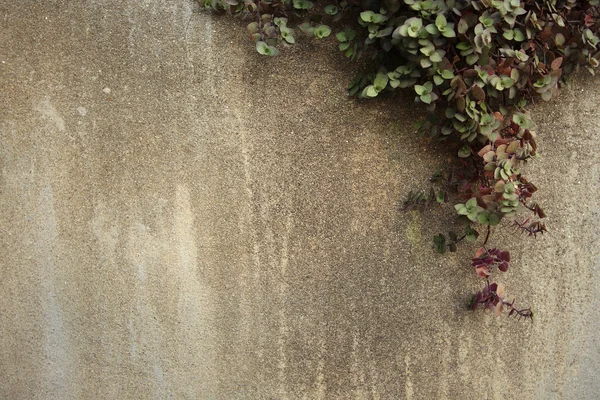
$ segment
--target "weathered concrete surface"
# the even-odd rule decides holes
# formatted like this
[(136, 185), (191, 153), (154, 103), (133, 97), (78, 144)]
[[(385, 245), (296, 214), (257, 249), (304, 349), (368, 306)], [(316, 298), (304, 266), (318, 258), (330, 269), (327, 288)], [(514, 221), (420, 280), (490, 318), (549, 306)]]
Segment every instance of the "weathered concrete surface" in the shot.
[(538, 184), (552, 234), (535, 241), (509, 235), (495, 236), (494, 243), (513, 249), (514, 268), (501, 278), (522, 304), (530, 304), (537, 313), (534, 324), (464, 310), (465, 301), (480, 285), (467, 262), (471, 248), (449, 256), (436, 256), (430, 249), (430, 236), (445, 228), (452, 212), (434, 209), (425, 214), (400, 212), (397, 207), (409, 189), (419, 188), (448, 154), (415, 141), (411, 127), (416, 114), (409, 100), (356, 105), (343, 92), (351, 67), (327, 50), (301, 44), (275, 60), (257, 57), (239, 25), (200, 13), (190, 1), (78, 1), (0, 1), (0, 350), (0, 399), (132, 398), (277, 399), (599, 399), (600, 307), (598, 234), (600, 98), (597, 81), (581, 81), (559, 101), (535, 109), (544, 157), (529, 168), (529, 176)]

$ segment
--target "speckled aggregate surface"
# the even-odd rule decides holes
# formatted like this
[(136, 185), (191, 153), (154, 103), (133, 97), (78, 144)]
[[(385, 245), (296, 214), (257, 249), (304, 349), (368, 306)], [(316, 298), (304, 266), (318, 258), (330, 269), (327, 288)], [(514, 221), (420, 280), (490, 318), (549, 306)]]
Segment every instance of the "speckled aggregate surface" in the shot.
[(426, 187), (427, 178), (451, 156), (447, 148), (414, 139), (413, 122), (422, 112), (407, 95), (358, 105), (344, 93), (354, 67), (332, 51), (334, 39), (316, 44), (306, 40), (275, 58), (261, 58), (254, 51), (240, 23), (201, 12), (191, 1), (0, 1), (0, 399), (598, 399), (600, 358), (599, 185), (600, 90), (598, 80), (582, 77), (559, 100), (533, 108), (543, 158), (527, 166), (527, 175), (540, 188), (538, 199), (548, 213), (549, 234), (535, 241), (506, 231), (493, 237), (493, 244), (512, 250), (513, 266), (501, 279), (522, 304), (531, 305), (537, 314), (533, 324), (465, 310), (466, 300), (481, 284), (467, 262), (473, 249), (466, 246), (454, 255), (438, 256), (431, 250), (431, 236), (452, 226), (452, 207), (405, 212), (398, 209), (408, 191)]

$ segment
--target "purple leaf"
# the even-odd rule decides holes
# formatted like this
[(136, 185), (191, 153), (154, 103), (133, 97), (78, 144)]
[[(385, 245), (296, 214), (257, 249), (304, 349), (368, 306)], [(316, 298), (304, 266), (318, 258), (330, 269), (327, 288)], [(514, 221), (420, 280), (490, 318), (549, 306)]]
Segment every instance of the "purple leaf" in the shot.
[(509, 262), (510, 262), (510, 253), (507, 251), (501, 251), (498, 255), (499, 258), (504, 261)]
[(489, 269), (486, 265), (481, 265), (477, 267), (476, 268), (476, 272), (479, 277), (483, 278), (487, 278), (491, 273)]

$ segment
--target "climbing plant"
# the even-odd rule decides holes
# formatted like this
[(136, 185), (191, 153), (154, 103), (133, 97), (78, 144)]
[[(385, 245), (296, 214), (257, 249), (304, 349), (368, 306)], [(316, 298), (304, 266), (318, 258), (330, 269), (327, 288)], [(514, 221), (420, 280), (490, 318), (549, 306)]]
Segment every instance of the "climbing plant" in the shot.
[[(473, 309), (482, 307), (520, 317), (533, 318), (531, 309), (515, 309), (514, 298), (507, 298), (503, 285), (490, 281), (491, 275), (509, 270), (510, 252), (488, 247), (489, 234), (503, 221), (513, 221), (500, 226), (512, 226), (531, 237), (547, 232), (544, 210), (531, 198), (538, 188), (522, 175), (524, 164), (537, 156), (535, 125), (527, 111), (529, 105), (540, 100), (549, 100), (557, 95), (567, 75), (583, 67), (593, 74), (599, 63), (600, 0), (351, 0), (314, 2), (307, 0), (204, 0), (203, 6), (248, 20), (247, 29), (258, 53), (269, 56), (279, 55), (280, 48), (294, 44), (300, 34), (317, 39), (327, 38), (335, 32), (338, 49), (349, 59), (370, 58), (377, 67), (356, 76), (349, 84), (349, 94), (360, 99), (374, 98), (399, 89), (412, 90), (416, 102), (425, 105), (428, 115), (415, 125), (419, 134), (442, 140), (455, 140), (461, 143), (457, 156), (460, 171), (438, 173), (432, 180), (432, 192), (410, 193), (404, 207), (415, 207), (431, 201), (446, 203), (451, 192), (457, 200), (454, 208), (467, 227), (462, 235), (453, 232), (436, 235), (432, 241), (437, 252), (455, 251), (458, 243), (482, 241), (471, 260), (474, 272), (486, 282), (482, 290), (473, 296), (470, 305)], [(530, 213), (530, 217), (521, 217), (523, 211)]]

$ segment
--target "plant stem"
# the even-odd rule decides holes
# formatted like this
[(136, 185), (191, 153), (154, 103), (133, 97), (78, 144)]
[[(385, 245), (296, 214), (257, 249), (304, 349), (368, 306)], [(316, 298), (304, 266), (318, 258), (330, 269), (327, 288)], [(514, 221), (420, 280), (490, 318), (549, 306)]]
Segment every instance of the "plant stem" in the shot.
[(491, 230), (491, 225), (487, 225), (487, 231), (485, 239), (483, 245), (484, 246), (486, 245), (490, 236)]

